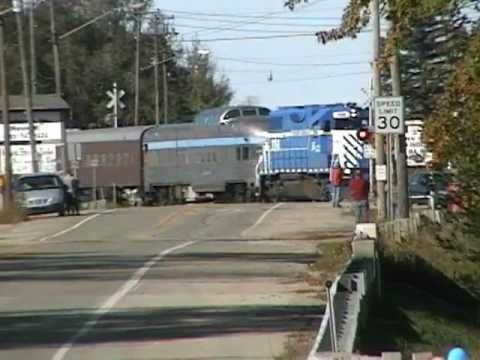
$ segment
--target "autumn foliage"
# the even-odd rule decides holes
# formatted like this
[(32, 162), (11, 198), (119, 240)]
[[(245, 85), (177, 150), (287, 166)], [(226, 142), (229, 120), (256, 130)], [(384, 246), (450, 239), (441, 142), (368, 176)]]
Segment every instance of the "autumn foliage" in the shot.
[(469, 220), (472, 229), (480, 234), (480, 35), (477, 31), (470, 39), (468, 49), (463, 60), (458, 63), (449, 84), (445, 90), (445, 94), (436, 101), (436, 109), (426, 123), (425, 140), (432, 151), (439, 166), (450, 166), (454, 171), (460, 186), (460, 195), (467, 210), (466, 214)]

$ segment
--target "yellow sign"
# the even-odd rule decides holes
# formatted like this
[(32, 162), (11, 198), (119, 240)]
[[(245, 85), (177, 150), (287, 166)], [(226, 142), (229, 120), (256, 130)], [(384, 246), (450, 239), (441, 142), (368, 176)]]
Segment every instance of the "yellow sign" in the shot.
[(3, 189), (5, 185), (5, 177), (2, 175), (0, 175), (0, 189)]

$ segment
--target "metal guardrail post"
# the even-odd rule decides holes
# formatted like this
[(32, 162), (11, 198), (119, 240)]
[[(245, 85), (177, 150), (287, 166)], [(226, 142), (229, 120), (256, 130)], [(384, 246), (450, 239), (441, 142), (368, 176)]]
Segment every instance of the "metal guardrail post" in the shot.
[(331, 288), (333, 284), (330, 280), (325, 283), (325, 284), (327, 291), (327, 296), (329, 311), (329, 318), (330, 330), (331, 342), (332, 352), (336, 352), (338, 347), (337, 342), (336, 330), (335, 313), (333, 305), (333, 300), (331, 294)]

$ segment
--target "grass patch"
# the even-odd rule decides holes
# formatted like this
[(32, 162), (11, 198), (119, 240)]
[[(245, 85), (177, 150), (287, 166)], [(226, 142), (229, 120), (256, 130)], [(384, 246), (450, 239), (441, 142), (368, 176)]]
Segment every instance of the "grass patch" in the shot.
[(19, 207), (15, 206), (14, 207), (4, 210), (0, 211), (0, 224), (14, 224), (23, 221), (26, 217), (23, 210)]
[(366, 326), (360, 332), (358, 348), (365, 353), (374, 354), (382, 351), (401, 351), (406, 358), (413, 352), (427, 351), (442, 355), (455, 344), (465, 346), (470, 352), (473, 359), (480, 359), (480, 272), (479, 265), (480, 243), (477, 239), (466, 237), (452, 224), (440, 227), (429, 224), (423, 229), (416, 240), (400, 244), (388, 244), (383, 250), (383, 297), (374, 304)]
[(351, 246), (349, 242), (343, 243), (319, 244), (317, 248), (318, 256), (316, 262), (310, 265), (306, 280), (311, 286), (315, 286), (318, 290), (318, 295), (321, 300), (326, 301), (325, 281), (329, 280), (334, 281), (337, 276), (344, 270), (347, 263), (351, 256)]
[[(308, 272), (303, 275), (306, 282), (311, 286), (315, 288), (315, 295), (321, 301), (326, 302), (326, 295), (324, 283), (328, 280), (334, 280), (345, 268), (346, 264), (351, 256), (351, 246), (348, 241), (343, 243), (320, 243), (317, 247), (317, 260), (309, 266)], [(315, 324), (315, 326), (308, 326), (304, 329), (300, 329), (296, 332), (289, 335), (284, 345), (284, 350), (282, 354), (273, 358), (276, 360), (305, 360), (313, 344), (319, 324)]]
[(309, 353), (311, 345), (314, 339), (313, 338), (311, 332), (295, 332), (297, 333), (290, 334), (285, 344), (284, 352), (280, 355), (274, 357), (274, 360), (305, 360), (308, 353)]

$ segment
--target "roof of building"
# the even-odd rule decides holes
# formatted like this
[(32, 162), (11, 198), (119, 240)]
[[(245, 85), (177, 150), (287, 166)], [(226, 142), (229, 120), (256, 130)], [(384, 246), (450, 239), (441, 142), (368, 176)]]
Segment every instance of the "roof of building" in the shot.
[[(33, 110), (67, 110), (71, 108), (66, 101), (58, 95), (52, 94), (43, 94), (41, 95), (36, 95), (32, 96), (32, 106)], [(11, 111), (25, 111), (25, 97), (22, 95), (12, 95), (8, 97), (10, 102), (9, 106)]]

